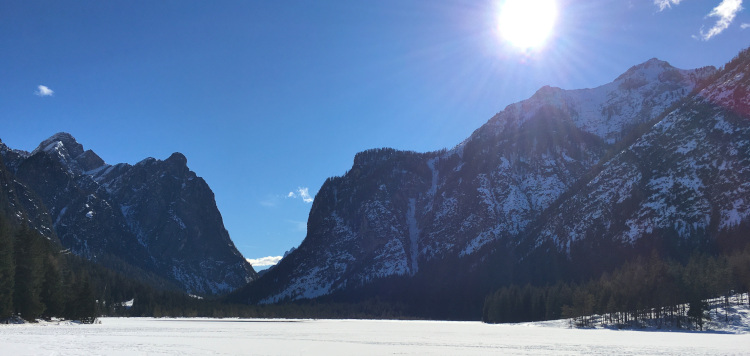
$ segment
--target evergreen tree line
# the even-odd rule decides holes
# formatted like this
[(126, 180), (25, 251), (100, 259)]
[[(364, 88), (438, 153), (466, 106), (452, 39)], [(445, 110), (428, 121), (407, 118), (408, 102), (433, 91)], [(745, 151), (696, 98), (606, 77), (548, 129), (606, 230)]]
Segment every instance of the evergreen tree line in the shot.
[(373, 300), (356, 303), (347, 303), (307, 301), (274, 305), (251, 305), (230, 302), (225, 298), (197, 298), (180, 291), (153, 284), (152, 280), (138, 278), (143, 273), (135, 272), (133, 276), (127, 276), (64, 251), (59, 244), (47, 239), (34, 230), (25, 226), (13, 226), (0, 214), (0, 323), (11, 322), (15, 316), (28, 321), (56, 318), (90, 323), (100, 316), (141, 317), (212, 317), (216, 318), (233, 317), (256, 318), (404, 318), (404, 313), (389, 303)]
[(94, 294), (85, 271), (70, 268), (65, 255), (59, 252), (59, 246), (43, 237), (34, 230), (25, 226), (13, 227), (4, 218), (0, 216), (0, 322), (9, 320), (15, 316), (31, 321), (41, 318), (59, 317), (91, 322), (95, 319), (96, 314)]
[[(658, 327), (702, 328), (707, 305), (704, 300), (722, 295), (727, 304), (729, 294), (749, 292), (750, 288), (750, 245), (743, 250), (727, 256), (694, 255), (685, 263), (659, 257), (655, 252), (648, 258), (641, 257), (586, 283), (573, 283), (559, 282), (550, 286), (514, 285), (501, 288), (486, 297), (483, 310), (483, 322), (501, 323), (551, 320), (571, 317), (578, 326), (589, 326), (594, 322), (592, 315), (601, 315), (600, 322), (612, 325), (642, 325), (647, 320), (655, 321)], [(739, 299), (741, 303), (750, 301)]]

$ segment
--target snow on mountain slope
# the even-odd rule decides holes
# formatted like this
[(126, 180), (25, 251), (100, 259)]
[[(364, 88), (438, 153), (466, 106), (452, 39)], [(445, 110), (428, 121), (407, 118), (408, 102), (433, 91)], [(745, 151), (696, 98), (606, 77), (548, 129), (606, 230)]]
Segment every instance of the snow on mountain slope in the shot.
[(6, 165), (22, 182), (40, 196), (50, 215), (53, 227), (62, 244), (76, 254), (109, 266), (129, 265), (162, 278), (193, 294), (215, 294), (226, 293), (244, 285), (256, 277), (256, 273), (236, 249), (225, 229), (212, 192), (206, 183), (187, 167), (187, 159), (177, 152), (164, 161), (148, 158), (133, 166), (126, 164), (108, 165), (91, 150), (86, 150), (68, 133), (59, 133), (42, 142), (32, 153), (21, 153), (5, 149)]
[(640, 124), (653, 120), (665, 109), (685, 97), (704, 79), (713, 73), (715, 69), (679, 70), (662, 61), (651, 60), (629, 70), (613, 82), (596, 88), (570, 91), (547, 87), (541, 89), (530, 99), (510, 105), (453, 150), (429, 153), (404, 152), (388, 149), (364, 151), (355, 157), (352, 169), (343, 176), (327, 180), (315, 198), (308, 222), (308, 235), (296, 251), (247, 289), (248, 299), (265, 302), (316, 297), (349, 287), (361, 286), (375, 279), (394, 275), (411, 276), (417, 274), (424, 263), (449, 258), (467, 257), (498, 243), (512, 243), (548, 208), (601, 160), (611, 146)]
[(696, 86), (716, 71), (715, 67), (705, 67), (693, 70), (683, 70), (672, 67), (669, 63), (655, 58), (631, 68), (612, 82), (595, 88), (574, 90), (565, 90), (547, 86), (542, 88), (531, 98), (509, 106), (485, 125), (500, 130), (513, 126), (517, 127), (537, 115), (539, 111), (550, 106), (562, 111), (563, 115), (569, 116), (578, 128), (585, 132), (593, 134), (603, 139), (608, 143), (615, 143), (628, 133), (629, 129), (658, 115), (692, 91)]
[(562, 249), (569, 249), (572, 242), (598, 236), (603, 236), (628, 244), (653, 234), (674, 234), (682, 238), (713, 234), (735, 227), (750, 216), (750, 113), (748, 109), (750, 81), (745, 75), (750, 72), (750, 59), (747, 55), (737, 60), (736, 66), (730, 66), (697, 94), (669, 113), (635, 142), (606, 163), (601, 171), (579, 191), (556, 208), (537, 236), (537, 245), (548, 239), (553, 241)]

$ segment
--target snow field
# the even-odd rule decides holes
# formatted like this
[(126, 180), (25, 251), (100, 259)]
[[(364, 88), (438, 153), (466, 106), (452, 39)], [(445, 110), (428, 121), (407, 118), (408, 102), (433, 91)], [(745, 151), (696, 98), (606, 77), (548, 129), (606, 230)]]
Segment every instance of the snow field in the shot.
[(634, 331), (618, 331), (606, 329), (568, 329), (566, 321), (535, 323), (492, 325), (475, 322), (347, 320), (294, 320), (101, 318), (101, 324), (79, 325), (70, 323), (9, 325), (0, 325), (0, 354), (7, 355), (131, 355), (138, 354), (161, 355), (367, 355), (404, 354), (435, 355), (485, 355), (492, 354), (515, 355), (573, 355), (588, 354), (649, 355), (737, 355), (748, 354), (750, 347), (750, 334)]

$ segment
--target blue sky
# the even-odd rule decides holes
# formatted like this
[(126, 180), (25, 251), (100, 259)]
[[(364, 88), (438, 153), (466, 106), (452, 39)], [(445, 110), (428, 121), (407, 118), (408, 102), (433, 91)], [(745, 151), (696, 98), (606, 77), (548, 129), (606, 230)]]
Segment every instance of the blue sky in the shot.
[(232, 239), (247, 259), (278, 255), (303, 241), (311, 200), (327, 177), (344, 174), (358, 151), (382, 146), (426, 152), (455, 146), (508, 104), (527, 98), (544, 84), (569, 89), (594, 87), (611, 81), (630, 67), (656, 56), (682, 69), (724, 64), (750, 43), (750, 15), (741, 0), (556, 0), (557, 16), (550, 36), (541, 47), (519, 50), (498, 33), (498, 18), (505, 1), (151, 1), (7, 1), (0, 2), (0, 139), (13, 148), (30, 150), (57, 131), (71, 132), (85, 147), (94, 150), (108, 163), (135, 163), (149, 156), (164, 160), (175, 150), (186, 154), (189, 167), (210, 184)]

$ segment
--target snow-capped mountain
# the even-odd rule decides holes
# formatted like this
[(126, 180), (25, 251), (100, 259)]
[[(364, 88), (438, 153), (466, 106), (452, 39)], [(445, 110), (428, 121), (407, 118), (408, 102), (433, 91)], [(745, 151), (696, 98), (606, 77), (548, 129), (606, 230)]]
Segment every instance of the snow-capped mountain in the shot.
[(641, 239), (669, 236), (683, 243), (697, 239), (720, 238), (748, 221), (750, 213), (750, 59), (746, 51), (696, 93), (682, 101), (680, 105), (668, 111), (643, 134), (601, 166), (586, 183), (548, 213), (549, 217), (539, 223), (539, 230), (531, 236), (537, 243), (552, 242), (561, 250), (570, 250), (570, 246), (596, 235), (621, 244), (632, 244)]
[(352, 169), (341, 177), (328, 178), (316, 196), (308, 220), (308, 234), (300, 246), (272, 270), (237, 294), (240, 299), (264, 303), (317, 297), (362, 287), (385, 278), (444, 279), (435, 270), (456, 274), (474, 275), (491, 261), (511, 267), (535, 253), (543, 259), (552, 243), (565, 255), (570, 241), (600, 238), (632, 243), (658, 229), (674, 228), (682, 238), (748, 221), (750, 157), (748, 135), (748, 52), (740, 56), (744, 64), (718, 71), (713, 66), (683, 71), (655, 58), (633, 67), (612, 82), (596, 88), (575, 90), (544, 87), (529, 99), (507, 107), (453, 149), (428, 153), (403, 152), (391, 149), (369, 150), (356, 155)]
[(63, 246), (80, 255), (116, 269), (131, 268), (151, 273), (192, 294), (217, 294), (229, 292), (256, 278), (255, 271), (236, 249), (225, 229), (212, 192), (204, 180), (188, 169), (186, 157), (176, 152), (166, 160), (146, 159), (134, 165), (125, 164), (109, 165), (91, 150), (86, 150), (68, 133), (59, 133), (42, 142), (32, 153), (14, 150), (3, 145), (2, 155), (9, 172), (21, 183), (41, 198), (51, 221), (51, 225)]

